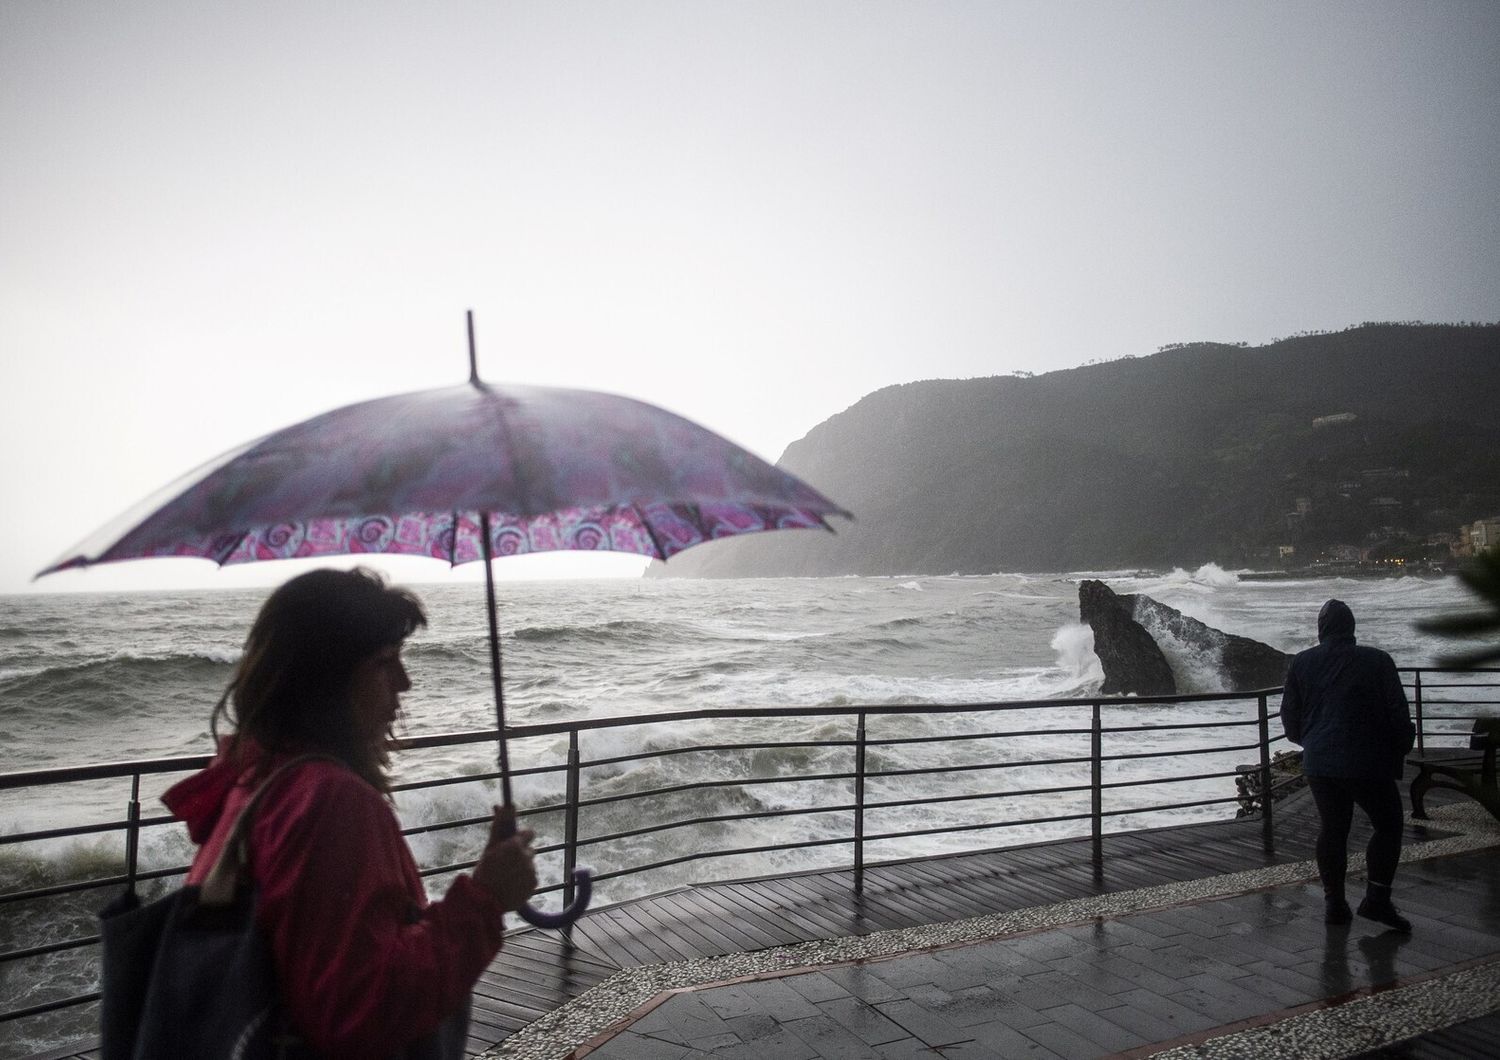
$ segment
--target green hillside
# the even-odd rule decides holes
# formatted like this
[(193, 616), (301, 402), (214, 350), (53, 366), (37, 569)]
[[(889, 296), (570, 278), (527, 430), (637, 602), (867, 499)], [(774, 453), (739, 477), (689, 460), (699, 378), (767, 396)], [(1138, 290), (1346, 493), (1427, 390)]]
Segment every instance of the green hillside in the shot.
[(1370, 324), (1338, 333), (1298, 336), (1259, 347), (1201, 343), (1040, 376), (926, 381), (884, 388), (824, 422), (788, 448), (780, 462), (856, 514), (855, 524), (834, 520), (838, 534), (784, 533), (725, 540), (674, 558), (665, 574), (726, 576), (872, 574), (1069, 570), (1199, 564), (1266, 566), (1287, 543), (1306, 561), (1338, 545), (1416, 550), (1431, 535), (1500, 512), (1500, 325)]

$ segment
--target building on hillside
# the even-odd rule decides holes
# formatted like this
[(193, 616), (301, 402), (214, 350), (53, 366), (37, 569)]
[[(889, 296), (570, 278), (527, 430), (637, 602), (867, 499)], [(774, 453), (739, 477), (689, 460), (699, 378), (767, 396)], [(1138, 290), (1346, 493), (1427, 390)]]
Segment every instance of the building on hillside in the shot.
[(1470, 556), (1477, 555), (1487, 549), (1495, 549), (1500, 546), (1500, 516), (1491, 516), (1490, 519), (1478, 519), (1466, 526), (1461, 526), (1457, 533), (1461, 540), (1457, 550), (1463, 555)]

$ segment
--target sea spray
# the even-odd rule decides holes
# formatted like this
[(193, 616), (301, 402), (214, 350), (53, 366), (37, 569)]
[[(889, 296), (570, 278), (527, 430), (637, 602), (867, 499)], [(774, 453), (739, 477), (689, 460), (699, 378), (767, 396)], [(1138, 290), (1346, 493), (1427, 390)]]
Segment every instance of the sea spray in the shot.
[(1071, 623), (1056, 629), (1049, 646), (1056, 652), (1056, 668), (1071, 676), (1074, 688), (1081, 692), (1097, 690), (1104, 680), (1102, 665), (1094, 650), (1094, 634), (1092, 628), (1083, 623)]

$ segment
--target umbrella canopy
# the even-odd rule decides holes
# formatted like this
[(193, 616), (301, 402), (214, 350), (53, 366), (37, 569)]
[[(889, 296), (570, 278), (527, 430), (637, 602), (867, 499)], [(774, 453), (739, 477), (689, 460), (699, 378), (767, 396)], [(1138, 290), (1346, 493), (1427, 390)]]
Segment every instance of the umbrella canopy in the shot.
[[(686, 548), (712, 539), (765, 530), (828, 527), (824, 516), (850, 514), (804, 483), (693, 422), (640, 401), (584, 390), (491, 386), (478, 380), (470, 316), (470, 384), (377, 399), (343, 407), (262, 437), (201, 466), (86, 538), (40, 573), (149, 557), (199, 557), (222, 564), (331, 555), (392, 553), (431, 556), (453, 564), (484, 560), (503, 801), (511, 799), (494, 584), (489, 562), (493, 557), (556, 550), (612, 550), (666, 559)], [(592, 888), (587, 870), (574, 870), (577, 899), (556, 915), (524, 907), (521, 915), (538, 926), (566, 927), (586, 908)]]
[(801, 481), (687, 419), (636, 400), (584, 390), (493, 386), (477, 383), (383, 398), (343, 407), (252, 441), (191, 472), (76, 545), (41, 573), (120, 560), (167, 556), (200, 557), (222, 564), (339, 554), (388, 553), (426, 555), (456, 564), (484, 558), (480, 516), (489, 515), (489, 552), (498, 556), (565, 549), (612, 550), (666, 559), (684, 549), (715, 538), (771, 529), (826, 526), (825, 515), (848, 513)]

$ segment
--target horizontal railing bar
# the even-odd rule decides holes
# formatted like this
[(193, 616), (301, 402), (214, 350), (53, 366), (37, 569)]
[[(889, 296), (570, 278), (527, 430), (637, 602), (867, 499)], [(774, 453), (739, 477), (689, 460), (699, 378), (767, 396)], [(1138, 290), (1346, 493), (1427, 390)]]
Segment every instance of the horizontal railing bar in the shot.
[(977, 733), (961, 733), (950, 736), (937, 735), (931, 736), (876, 738), (867, 738), (865, 746), (894, 746), (938, 742), (951, 742), (1006, 738), (1011, 739), (1032, 736), (1077, 735), (1089, 735), (1092, 731), (1091, 727), (1076, 728), (1035, 729)]
[(6, 904), (56, 896), (119, 885), (128, 884), (129, 878), (126, 874), (67, 883), (0, 894), (0, 904)]
[(694, 853), (613, 872), (594, 874), (593, 879), (597, 882), (664, 868), (690, 861), (721, 857), (728, 857), (832, 845), (847, 845), (853, 842), (852, 837), (839, 837), (829, 839), (807, 840), (771, 845)]
[[(1440, 689), (1451, 690), (1487, 690), (1500, 688), (1500, 683), (1494, 682), (1423, 682), (1421, 688), (1425, 700), (1427, 691)], [(1415, 691), (1416, 685), (1403, 685), (1403, 688), (1409, 691)]]
[[(22, 1009), (0, 1013), (0, 1023), (12, 1021), (43, 1014), (96, 1001), (101, 997), (100, 992), (96, 991), (86, 994), (78, 995)], [(86, 1046), (80, 1046), (80, 1052), (86, 1051)]]
[(1158, 777), (1125, 781), (1113, 781), (1101, 784), (1104, 789), (1132, 787), (1159, 784), (1170, 784), (1202, 780), (1223, 779), (1237, 776), (1236, 771), (1222, 771), (1218, 772), (1180, 776)]
[(99, 934), (21, 949), (0, 952), (0, 964), (68, 950), (81, 948), (88, 945), (97, 944), (100, 940)]
[(865, 774), (867, 779), (982, 770), (994, 769), (1023, 768), (1029, 766), (1073, 765), (1091, 762), (1090, 756), (1052, 759), (1025, 760), (1010, 762), (987, 764), (973, 764), (945, 765), (894, 770), (867, 770)]
[(1105, 811), (1101, 816), (1112, 817), (1117, 817), (1176, 809), (1192, 808), (1202, 806), (1223, 804), (1242, 801), (1239, 795), (1185, 802), (1171, 803)]
[(577, 804), (580, 808), (614, 803), (663, 794), (675, 794), (687, 791), (712, 789), (722, 787), (779, 784), (792, 784), (853, 779), (854, 773), (811, 774), (800, 776), (754, 778), (741, 778), (713, 781), (702, 781), (645, 790), (579, 800)]
[(67, 766), (0, 774), (0, 791), (15, 788), (111, 779), (167, 773), (187, 772), (205, 767), (212, 761), (212, 756), (200, 755), (80, 766)]
[(1076, 793), (1090, 791), (1091, 785), (1082, 785), (1012, 791), (998, 791), (970, 794), (951, 795), (901, 799), (878, 802), (865, 802), (864, 807), (869, 810), (962, 801), (978, 800), (1009, 797), (1020, 798), (1042, 795)]
[(1148, 752), (1131, 752), (1101, 756), (1100, 760), (1104, 762), (1121, 761), (1220, 753), (1258, 749), (1260, 745), (1259, 741), (1246, 744), (1201, 748), (1173, 749)]
[[(465, 871), (475, 866), (478, 861), (468, 861), (449, 865), (420, 870), (419, 877), (426, 878)], [(558, 883), (544, 886), (539, 886), (532, 892), (533, 896), (550, 894), (564, 889), (565, 885), (562, 881)]]
[(122, 831), (128, 827), (130, 823), (127, 819), (86, 825), (74, 826), (19, 833), (0, 834), (0, 846), (22, 843), (108, 832)]
[[(425, 825), (403, 827), (400, 833), (404, 836), (427, 834), (459, 828), (491, 824), (492, 815), (485, 814), (479, 816), (462, 818)], [(535, 806), (517, 812), (517, 819), (523, 821), (528, 817), (543, 815), (552, 812), (558, 812), (566, 808), (565, 803), (555, 803), (542, 806)]]
[(1087, 812), (1077, 814), (1061, 815), (1049, 817), (999, 821), (974, 824), (931, 828), (864, 836), (866, 842), (914, 837), (950, 832), (975, 831), (995, 828), (1069, 822), (1091, 819), (1092, 814)]
[[(433, 788), (496, 780), (502, 775), (496, 771), (481, 773), (460, 775), (452, 777), (415, 781), (410, 781), (392, 785), (392, 792), (424, 790)], [(512, 778), (564, 772), (567, 766), (559, 764), (550, 766), (538, 766), (512, 769), (510, 773)]]
[(853, 747), (857, 742), (853, 740), (808, 740), (796, 741), (683, 746), (604, 758), (581, 760), (578, 767), (585, 768), (707, 751), (764, 750), (782, 748), (804, 748)]
[[(1100, 731), (1104, 734), (1119, 733), (1170, 731), (1236, 727), (1259, 726), (1258, 718), (1251, 718), (1241, 720), (1193, 723), (1187, 722), (1156, 725), (1124, 726), (1103, 726)], [(1258, 741), (1255, 746), (1259, 746)]]
[[(478, 862), (478, 858), (420, 869), (418, 875), (423, 878), (450, 873), (454, 873), (466, 871), (476, 866)], [(538, 856), (559, 852), (564, 849), (562, 843), (533, 848), (533, 853)], [(564, 885), (560, 884), (544, 887), (538, 887), (534, 893), (546, 893), (559, 889)]]
[[(131, 879), (126, 875), (116, 875), (90, 880), (78, 881), (21, 891), (0, 894), (0, 905), (16, 902), (56, 896), (119, 885), (128, 885)], [(136, 872), (136, 881), (143, 881), (183, 875), (188, 871), (187, 867), (174, 868)]]
[(617, 832), (577, 839), (575, 846), (581, 847), (683, 827), (751, 819), (761, 820), (775, 818), (801, 816), (838, 812), (850, 812), (857, 808), (855, 804), (751, 811), (680, 820)]

